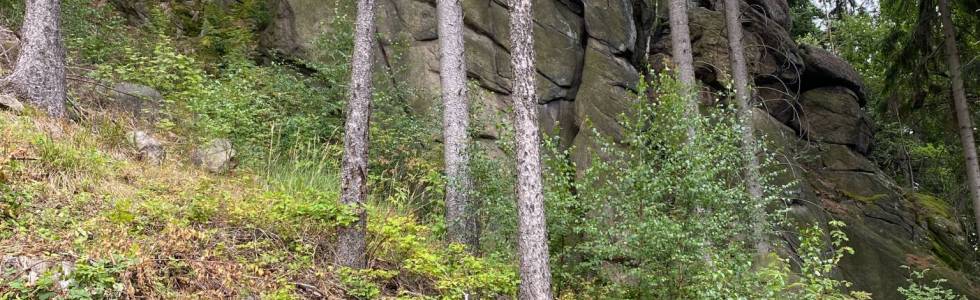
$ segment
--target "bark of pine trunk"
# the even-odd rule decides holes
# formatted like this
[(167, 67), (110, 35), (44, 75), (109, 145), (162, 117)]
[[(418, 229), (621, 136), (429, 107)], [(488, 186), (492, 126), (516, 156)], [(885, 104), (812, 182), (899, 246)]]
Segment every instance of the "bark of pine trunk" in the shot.
[(754, 135), (752, 93), (749, 86), (749, 76), (744, 55), (744, 46), (742, 42), (743, 34), (740, 18), (740, 0), (725, 0), (725, 12), (728, 35), (732, 74), (735, 92), (735, 96), (739, 112), (739, 120), (742, 126), (742, 151), (745, 156), (745, 184), (753, 205), (758, 207), (753, 211), (752, 230), (757, 256), (762, 257), (768, 255), (770, 247), (765, 230), (767, 224), (763, 191), (760, 178), (760, 163), (755, 151), (757, 143)]
[(11, 89), (15, 94), (43, 110), (50, 116), (58, 118), (64, 117), (66, 110), (65, 105), (66, 99), (65, 50), (61, 34), (60, 7), (60, 0), (26, 0), (26, 12), (21, 31), (22, 43), (14, 71), (0, 82), (0, 86)]
[(353, 208), (358, 218), (353, 224), (339, 228), (334, 262), (339, 266), (360, 269), (366, 266), (365, 246), (366, 228), (366, 214), (364, 206), (367, 195), (368, 158), (370, 111), (372, 92), (372, 43), (374, 36), (373, 18), (374, 14), (374, 0), (358, 0), (351, 68), (351, 80), (344, 140), (344, 152), (341, 170), (341, 203)]
[(536, 104), (533, 29), (531, 0), (511, 0), (511, 11), (510, 36), (512, 48), (512, 67), (514, 74), (512, 101), (514, 102), (516, 139), (518, 216), (518, 246), (521, 282), (519, 288), (519, 298), (525, 300), (552, 299), (551, 279), (542, 183), (540, 152), (539, 144), (540, 140)]
[(463, 20), (461, 0), (437, 0), (438, 32), (441, 51), (441, 80), (444, 111), (443, 116), (444, 152), (446, 179), (446, 218), (449, 241), (465, 245), (472, 252), (477, 250), (479, 243), (474, 207), (471, 202), (472, 183), (469, 172), (468, 133), (469, 117), (466, 84), (466, 75), (464, 53)]
[(978, 232), (980, 232), (980, 166), (978, 166), (977, 151), (974, 137), (972, 119), (966, 97), (964, 84), (960, 68), (959, 54), (956, 43), (956, 36), (948, 0), (939, 0), (939, 6), (944, 36), (944, 43), (947, 63), (949, 69), (956, 117), (958, 124), (958, 131), (963, 149), (969, 188), (973, 202), (974, 216)]
[[(668, 6), (669, 14), (669, 21), (673, 60), (677, 71), (677, 77), (682, 85), (681, 93), (690, 97), (686, 112), (688, 117), (694, 117), (698, 112), (697, 100), (694, 93), (696, 86), (696, 81), (693, 64), (693, 58), (688, 21), (688, 0), (671, 0)], [(688, 130), (688, 138), (693, 139), (696, 134), (696, 129), (691, 126)]]

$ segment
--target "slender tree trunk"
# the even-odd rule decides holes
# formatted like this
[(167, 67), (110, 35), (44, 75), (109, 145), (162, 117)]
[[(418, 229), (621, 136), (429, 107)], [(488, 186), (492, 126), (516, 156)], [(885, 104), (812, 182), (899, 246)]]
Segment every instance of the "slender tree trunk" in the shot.
[[(694, 90), (696, 86), (696, 81), (693, 64), (693, 56), (689, 30), (687, 10), (688, 10), (688, 0), (671, 0), (668, 6), (670, 31), (673, 61), (677, 70), (678, 79), (683, 85), (681, 92), (691, 98), (688, 104), (687, 111), (687, 117), (693, 117), (698, 111), (697, 102), (694, 94)], [(688, 138), (693, 139), (696, 133), (696, 129), (692, 127), (688, 128)]]
[(536, 109), (533, 28), (531, 0), (511, 0), (511, 21), (510, 36), (512, 48), (512, 67), (514, 74), (512, 99), (515, 109), (516, 151), (517, 164), (518, 230), (518, 245), (521, 281), (519, 289), (519, 298), (525, 300), (552, 299), (546, 224), (541, 173), (542, 169), (539, 150), (540, 134)]
[(471, 252), (477, 250), (479, 238), (477, 233), (475, 213), (472, 208), (470, 194), (472, 190), (472, 184), (469, 173), (468, 134), (469, 117), (466, 84), (466, 75), (464, 55), (463, 18), (460, 0), (437, 0), (438, 32), (441, 50), (441, 80), (444, 111), (443, 120), (445, 172), (447, 177), (446, 194), (446, 223), (450, 242), (465, 244)]
[(65, 65), (65, 50), (61, 34), (60, 9), (60, 0), (26, 0), (26, 12), (21, 31), (22, 43), (18, 58), (13, 72), (1, 82), (0, 86), (10, 89), (28, 102), (44, 110), (49, 116), (61, 118), (65, 115), (66, 88)]
[(374, 36), (373, 18), (374, 14), (374, 0), (358, 0), (351, 70), (350, 98), (348, 106), (344, 140), (344, 153), (341, 172), (341, 203), (353, 208), (359, 218), (355, 223), (339, 229), (335, 260), (336, 265), (358, 269), (366, 266), (365, 248), (366, 224), (366, 212), (364, 206), (367, 195), (368, 153), (369, 139), (370, 105), (372, 94), (372, 43)]
[(955, 30), (953, 26), (951, 10), (949, 6), (948, 0), (939, 0), (939, 5), (943, 30), (945, 38), (944, 42), (947, 62), (950, 74), (956, 118), (958, 123), (958, 131), (962, 145), (966, 166), (969, 189), (973, 200), (974, 216), (978, 232), (980, 232), (980, 166), (978, 166), (977, 153), (973, 130), (972, 120), (965, 93), (964, 83), (962, 77), (958, 51), (956, 44)]
[(746, 159), (745, 183), (753, 204), (758, 207), (753, 211), (754, 215), (752, 222), (753, 236), (758, 257), (768, 256), (770, 249), (765, 230), (767, 221), (762, 187), (760, 177), (760, 164), (755, 150), (756, 140), (754, 135), (752, 95), (749, 86), (749, 78), (742, 41), (743, 35), (740, 14), (739, 0), (725, 0), (725, 11), (730, 53), (732, 74), (735, 91), (735, 96), (739, 111), (739, 116), (742, 127), (742, 151)]

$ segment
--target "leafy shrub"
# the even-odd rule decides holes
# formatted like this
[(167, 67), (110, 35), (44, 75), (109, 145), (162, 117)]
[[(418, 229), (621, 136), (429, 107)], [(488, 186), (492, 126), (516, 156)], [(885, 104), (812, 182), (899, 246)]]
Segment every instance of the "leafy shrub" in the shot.
[[(130, 259), (116, 255), (112, 260), (97, 260), (81, 258), (76, 261), (70, 273), (67, 277), (62, 274), (61, 268), (53, 268), (42, 274), (32, 285), (21, 278), (17, 278), (11, 281), (0, 283), (0, 299), (66, 299), (77, 300), (116, 299), (121, 297), (124, 285), (118, 279), (133, 263)], [(5, 276), (10, 274), (0, 274)]]
[(898, 290), (907, 300), (962, 300), (967, 299), (966, 297), (955, 293), (955, 292), (944, 287), (942, 285), (946, 280), (941, 278), (933, 280), (931, 286), (920, 282), (924, 280), (926, 273), (930, 270), (914, 270), (910, 267), (906, 266), (901, 267), (909, 271), (909, 275), (907, 279), (908, 286), (904, 287), (899, 287)]
[(802, 228), (800, 238), (800, 246), (799, 255), (802, 261), (800, 268), (800, 281), (790, 286), (800, 288), (789, 292), (793, 295), (796, 295), (797, 299), (871, 299), (868, 293), (856, 291), (844, 294), (843, 290), (850, 287), (852, 283), (832, 278), (831, 273), (844, 255), (854, 253), (853, 249), (845, 245), (847, 238), (842, 229), (846, 224), (839, 221), (831, 221), (827, 224), (831, 227), (829, 232), (832, 250), (828, 255), (824, 253), (826, 235), (822, 229), (816, 225)]
[(431, 227), (418, 223), (413, 217), (393, 215), (383, 216), (373, 213), (369, 218), (368, 230), (370, 237), (368, 249), (377, 249), (368, 255), (378, 260), (377, 264), (384, 266), (386, 270), (400, 270), (394, 273), (389, 273), (389, 278), (401, 282), (419, 282), (433, 289), (440, 295), (440, 299), (462, 299), (464, 294), (492, 296), (499, 295), (514, 295), (519, 281), (513, 265), (499, 261), (491, 257), (476, 257), (466, 252), (464, 245), (452, 244), (447, 247), (434, 246), (440, 242), (433, 239)]
[[(604, 292), (610, 297), (643, 298), (713, 298), (725, 290), (741, 284), (737, 275), (728, 282), (720, 282), (713, 275), (719, 268), (734, 268), (731, 274), (745, 274), (751, 265), (750, 246), (743, 237), (750, 236), (751, 215), (767, 205), (750, 200), (741, 181), (744, 155), (740, 154), (740, 127), (732, 110), (725, 108), (710, 109), (705, 117), (685, 118), (685, 108), (691, 97), (678, 92), (680, 85), (665, 74), (649, 84), (642, 84), (630, 115), (621, 116), (625, 134), (620, 143), (602, 142), (594, 150), (597, 154), (581, 176), (573, 177), (575, 166), (561, 165), (569, 153), (554, 153), (547, 164), (549, 169), (547, 197), (551, 245), (559, 263), (555, 266), (559, 286), (575, 287), (574, 281), (581, 280), (611, 287)], [(647, 86), (655, 87), (656, 101), (652, 104), (645, 96)], [(691, 127), (696, 128), (696, 137), (690, 140), (686, 134)]]
[(96, 299), (119, 298), (123, 291), (123, 286), (118, 278), (134, 263), (124, 257), (117, 256), (110, 260), (95, 260), (81, 259), (75, 263), (75, 268), (70, 277), (71, 281), (68, 290), (68, 299)]
[(343, 100), (323, 97), (324, 89), (310, 79), (301, 76), (282, 65), (259, 67), (248, 61), (240, 59), (226, 65), (220, 76), (209, 75), (197, 60), (177, 51), (175, 44), (169, 37), (161, 36), (149, 55), (130, 48), (123, 49), (128, 55), (120, 64), (103, 65), (97, 74), (98, 77), (113, 80), (134, 82), (157, 88), (164, 94), (168, 115), (159, 125), (167, 129), (191, 129), (192, 135), (231, 138), (249, 162), (255, 162), (273, 141), (287, 148), (297, 143), (315, 140), (323, 141), (335, 135), (339, 128), (339, 112)]

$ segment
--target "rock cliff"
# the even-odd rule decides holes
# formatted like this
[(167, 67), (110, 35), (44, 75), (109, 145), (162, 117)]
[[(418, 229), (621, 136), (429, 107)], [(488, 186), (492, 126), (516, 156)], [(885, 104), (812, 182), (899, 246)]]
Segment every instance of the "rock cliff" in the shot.
[[(906, 285), (902, 265), (932, 268), (934, 274), (948, 279), (950, 286), (973, 299), (980, 299), (980, 289), (973, 280), (978, 273), (967, 237), (948, 205), (942, 200), (902, 189), (866, 157), (873, 145), (874, 127), (864, 108), (867, 92), (860, 75), (847, 63), (824, 49), (796, 44), (788, 33), (792, 22), (786, 0), (743, 0), (741, 4), (747, 59), (761, 106), (755, 122), (787, 170), (784, 181), (797, 181), (789, 208), (792, 221), (807, 222), (834, 219), (845, 220), (855, 255), (845, 257), (839, 276), (856, 283), (853, 288), (872, 292), (876, 299), (901, 299), (895, 288)], [(545, 130), (560, 129), (563, 146), (575, 146), (573, 157), (582, 163), (593, 143), (592, 129), (615, 138), (623, 131), (615, 118), (628, 109), (628, 98), (648, 65), (657, 70), (669, 66), (670, 44), (665, 0), (534, 0), (537, 75), (540, 119)], [(419, 115), (430, 115), (438, 103), (438, 47), (434, 0), (378, 0), (379, 63), (406, 68), (406, 84), (433, 97), (419, 97), (411, 105)], [(512, 73), (509, 66), (508, 13), (506, 0), (463, 0), (468, 74), (481, 90), (470, 93), (473, 105), (489, 111), (483, 118), (496, 118), (508, 107)], [(322, 32), (331, 30), (326, 24), (336, 16), (335, 5), (346, 0), (275, 0), (273, 21), (263, 32), (263, 47), (300, 59), (311, 55), (313, 41)], [(689, 14), (697, 77), (703, 84), (706, 104), (716, 100), (711, 94), (725, 87), (729, 62), (721, 0), (699, 0)], [(481, 139), (495, 139), (499, 135), (490, 127), (478, 134)], [(788, 234), (786, 255), (792, 257), (796, 238)], [(396, 45), (402, 48), (398, 59), (387, 55)]]

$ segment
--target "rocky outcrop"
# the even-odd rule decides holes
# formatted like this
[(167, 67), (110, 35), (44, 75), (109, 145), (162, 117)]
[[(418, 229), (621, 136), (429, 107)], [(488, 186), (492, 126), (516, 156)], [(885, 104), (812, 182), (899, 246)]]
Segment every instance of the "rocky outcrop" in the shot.
[(803, 83), (804, 87), (838, 86), (842, 86), (852, 90), (858, 98), (860, 104), (864, 106), (867, 96), (867, 91), (862, 77), (850, 64), (825, 49), (809, 45), (803, 45), (800, 47), (805, 63), (809, 67), (803, 75), (804, 79)]
[[(843, 258), (839, 272), (840, 276), (855, 283), (854, 289), (872, 292), (876, 299), (903, 299), (896, 289), (904, 284), (907, 275), (899, 266), (931, 269), (932, 277), (949, 279), (949, 286), (975, 300), (979, 294), (973, 279), (977, 271), (970, 258), (970, 244), (960, 225), (953, 216), (950, 206), (943, 200), (901, 189), (873, 163), (851, 146), (797, 138), (796, 131), (768, 114), (756, 114), (756, 128), (774, 145), (769, 148), (788, 170), (777, 180), (781, 183), (793, 183), (791, 188), (792, 202), (788, 207), (789, 219), (798, 224), (825, 223), (830, 219), (841, 220), (847, 224), (845, 231), (849, 238), (848, 246), (855, 248), (855, 254)], [(790, 247), (785, 254), (792, 255), (798, 245), (795, 235), (784, 235), (784, 240)]]
[(800, 110), (797, 115), (799, 119), (793, 121), (792, 126), (805, 137), (815, 141), (826, 143), (850, 146), (861, 154), (867, 154), (871, 144), (872, 134), (872, 129), (870, 121), (859, 104), (858, 97), (849, 89), (838, 86), (830, 86), (813, 89), (805, 92), (798, 97)]
[[(866, 90), (859, 74), (844, 61), (823, 49), (797, 45), (787, 32), (792, 23), (786, 0), (742, 0), (741, 7), (747, 60), (761, 106), (756, 122), (786, 167), (784, 182), (796, 182), (789, 210), (798, 222), (844, 219), (857, 255), (848, 257), (839, 275), (855, 283), (855, 288), (870, 291), (879, 299), (898, 299), (896, 288), (905, 283), (900, 265), (930, 266), (960, 292), (980, 299), (971, 278), (977, 274), (964, 233), (940, 200), (903, 190), (865, 156), (873, 145), (873, 125), (864, 110)], [(617, 117), (630, 111), (629, 100), (647, 65), (658, 71), (669, 67), (670, 41), (663, 0), (534, 0), (536, 61), (540, 119), (547, 133), (559, 128), (562, 146), (573, 147), (572, 157), (584, 167), (596, 143), (594, 132), (617, 139), (623, 133)], [(438, 100), (438, 52), (434, 0), (378, 0), (378, 64), (404, 68), (406, 85), (429, 97), (413, 98), (411, 105), (419, 115), (432, 115)], [(508, 122), (498, 117), (508, 111), (512, 73), (510, 69), (507, 0), (463, 0), (468, 76), (480, 86), (470, 94), (472, 105), (485, 111), (474, 124)], [(275, 18), (263, 35), (263, 44), (267, 49), (302, 59), (309, 59), (317, 33), (333, 30), (324, 25), (335, 19), (334, 8), (349, 1), (275, 0)], [(729, 79), (727, 38), (721, 0), (702, 0), (689, 14), (697, 78), (703, 83), (705, 104), (723, 101), (715, 98)], [(491, 128), (480, 128), (480, 139), (496, 139), (499, 135)], [(786, 236), (792, 247), (796, 237)]]

